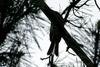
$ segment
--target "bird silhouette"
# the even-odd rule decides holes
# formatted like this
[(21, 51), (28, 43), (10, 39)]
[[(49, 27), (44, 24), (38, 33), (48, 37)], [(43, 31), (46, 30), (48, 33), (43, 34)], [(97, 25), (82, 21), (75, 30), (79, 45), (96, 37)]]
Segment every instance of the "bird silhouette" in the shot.
[[(53, 16), (54, 21), (51, 22), (50, 33), (50, 38), (51, 44), (49, 49), (47, 53), (47, 55), (56, 54), (54, 55), (59, 56), (59, 43), (61, 40), (62, 35), (60, 31), (60, 29), (57, 23), (62, 22), (63, 22), (63, 27), (64, 25), (64, 21), (62, 17), (59, 13), (55, 11), (51, 11), (50, 13), (52, 18)], [(52, 15), (52, 13), (53, 13), (53, 14)]]

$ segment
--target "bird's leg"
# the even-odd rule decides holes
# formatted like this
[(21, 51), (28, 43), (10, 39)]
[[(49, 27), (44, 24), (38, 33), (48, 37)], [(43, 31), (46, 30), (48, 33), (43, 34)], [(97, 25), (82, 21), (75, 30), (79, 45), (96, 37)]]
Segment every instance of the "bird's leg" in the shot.
[(53, 62), (54, 56), (52, 53), (49, 58), (49, 63), (50, 67), (54, 66), (53, 65)]

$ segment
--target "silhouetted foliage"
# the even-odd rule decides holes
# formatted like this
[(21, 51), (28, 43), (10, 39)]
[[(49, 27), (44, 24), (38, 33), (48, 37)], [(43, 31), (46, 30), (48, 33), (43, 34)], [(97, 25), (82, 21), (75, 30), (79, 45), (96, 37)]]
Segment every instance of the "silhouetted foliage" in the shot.
[[(17, 35), (19, 31), (15, 31), (15, 29), (18, 25), (19, 24), (19, 20), (23, 19), (23, 18), (28, 16), (29, 15), (33, 16), (34, 18), (34, 14), (37, 14), (39, 10), (39, 8), (35, 7), (33, 3), (32, 4), (31, 0), (0, 0), (0, 51), (1, 49), (0, 56), (0, 66), (15, 67), (16, 67), (16, 66), (20, 61), (20, 59), (25, 53), (21, 51), (19, 51), (21, 44), (24, 44), (20, 41), (18, 40), (20, 39), (12, 37), (12, 35), (10, 36), (7, 34), (11, 33), (11, 30), (13, 34)], [(9, 46), (10, 47), (7, 47), (6, 51), (5, 48), (6, 48), (5, 46)], [(4, 43), (7, 42), (6, 37), (8, 40), (8, 43)], [(23, 45), (27, 47), (25, 48), (28, 48), (27, 45)], [(9, 42), (13, 43), (10, 45)], [(9, 38), (11, 39), (9, 41), (8, 37)], [(5, 50), (4, 52), (3, 50), (4, 50)]]

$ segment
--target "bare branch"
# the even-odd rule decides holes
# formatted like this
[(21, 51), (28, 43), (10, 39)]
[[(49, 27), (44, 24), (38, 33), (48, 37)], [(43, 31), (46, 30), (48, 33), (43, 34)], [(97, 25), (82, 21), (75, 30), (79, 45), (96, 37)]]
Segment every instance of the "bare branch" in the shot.
[(95, 4), (99, 10), (100, 10), (100, 9), (99, 5), (98, 5), (96, 0), (94, 0)]

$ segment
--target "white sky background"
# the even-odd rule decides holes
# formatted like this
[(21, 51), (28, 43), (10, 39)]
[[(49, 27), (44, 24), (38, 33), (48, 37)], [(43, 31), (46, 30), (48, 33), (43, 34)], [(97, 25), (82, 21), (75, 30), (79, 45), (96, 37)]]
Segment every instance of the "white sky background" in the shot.
[[(47, 57), (46, 53), (47, 53), (50, 44), (50, 41), (49, 41), (49, 35), (46, 35), (47, 33), (44, 32), (44, 35), (42, 35), (39, 33), (38, 34), (41, 35), (42, 39), (39, 40), (40, 45), (42, 49), (42, 51), (39, 50), (37, 47), (37, 45), (36, 46), (33, 46), (34, 43), (30, 43), (30, 46), (31, 47), (30, 50), (31, 52), (33, 52), (33, 54), (31, 54), (31, 56), (29, 56), (30, 58), (27, 59), (32, 63), (28, 65), (31, 65), (32, 67), (46, 67), (46, 64), (48, 63), (48, 60), (41, 61), (40, 58), (44, 58)], [(62, 12), (64, 10), (64, 8), (66, 8), (68, 2), (68, 0), (47, 0), (46, 2), (47, 2), (47, 4), (54, 10), (58, 11), (58, 12)], [(68, 55), (68, 53), (64, 51), (66, 51), (66, 45), (62, 39), (62, 42), (60, 43), (60, 55), (58, 60), (59, 60), (65, 57), (66, 56), (68, 57), (66, 59), (64, 59), (64, 61), (62, 61), (63, 63), (75, 62), (76, 59), (76, 57), (78, 58), (77, 56)], [(93, 12), (95, 15), (94, 17), (92, 17), (92, 22), (94, 22), (97, 21), (97, 19), (99, 19), (100, 16), (100, 13), (99, 14), (97, 8), (93, 8)], [(23, 64), (21, 63), (22, 67), (25, 67), (25, 66), (23, 66)], [(43, 15), (43, 17), (46, 17)], [(26, 62), (23, 62), (23, 63), (26, 63)], [(46, 35), (45, 37), (44, 35)], [(48, 26), (49, 26), (49, 23)], [(72, 58), (72, 57), (74, 57)], [(36, 64), (34, 65), (34, 64)], [(37, 65), (39, 65), (37, 66)], [(69, 60), (70, 59), (70, 60)], [(31, 60), (31, 61), (30, 60)], [(36, 66), (35, 65), (36, 65)], [(29, 66), (30, 67), (30, 66)], [(77, 67), (78, 67), (78, 66)]]

